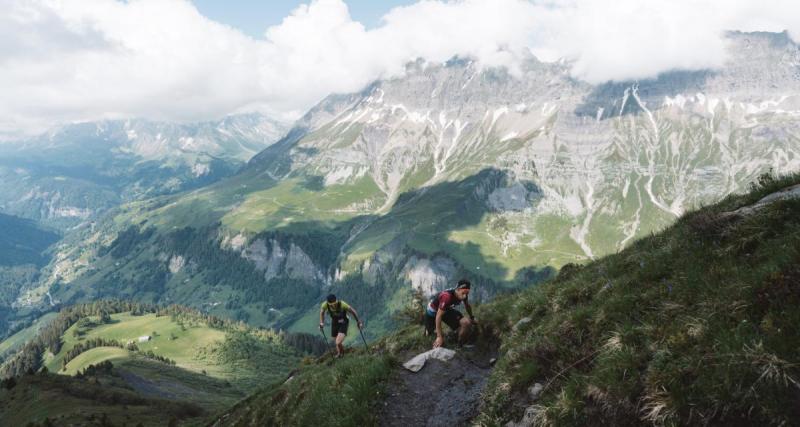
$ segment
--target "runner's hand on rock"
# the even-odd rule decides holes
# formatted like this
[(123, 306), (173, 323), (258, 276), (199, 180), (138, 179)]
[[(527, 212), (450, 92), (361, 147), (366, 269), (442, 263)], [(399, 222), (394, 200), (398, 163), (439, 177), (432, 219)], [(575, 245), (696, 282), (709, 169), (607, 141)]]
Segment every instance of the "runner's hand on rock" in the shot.
[(434, 342), (433, 344), (433, 348), (437, 348), (442, 346), (444, 342), (444, 340), (442, 336), (438, 336)]

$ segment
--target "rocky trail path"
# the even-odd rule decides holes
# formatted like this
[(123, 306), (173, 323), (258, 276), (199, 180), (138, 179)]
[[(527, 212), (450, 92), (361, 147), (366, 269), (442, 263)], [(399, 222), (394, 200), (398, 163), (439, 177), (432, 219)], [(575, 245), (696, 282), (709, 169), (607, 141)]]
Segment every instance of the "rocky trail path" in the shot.
[[(418, 372), (414, 373), (400, 367), (390, 384), (379, 424), (387, 427), (430, 426), (428, 427), (465, 425), (478, 414), (481, 394), (491, 371), (491, 360), (493, 356), (489, 353), (481, 352), (473, 348), (456, 349), (456, 355), (450, 360), (446, 362), (434, 359), (428, 360), (423, 368)], [(414, 356), (410, 354), (406, 360)]]

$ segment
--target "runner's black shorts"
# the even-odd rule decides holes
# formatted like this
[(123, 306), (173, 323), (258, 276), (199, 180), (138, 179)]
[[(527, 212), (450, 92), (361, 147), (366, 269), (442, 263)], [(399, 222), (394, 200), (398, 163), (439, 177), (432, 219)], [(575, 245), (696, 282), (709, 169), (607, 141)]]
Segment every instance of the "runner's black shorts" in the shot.
[(349, 319), (346, 317), (342, 317), (340, 318), (332, 318), (331, 329), (331, 336), (336, 337), (340, 333), (347, 335), (347, 332), (349, 323)]
[[(459, 311), (455, 309), (449, 309), (444, 312), (442, 319), (443, 323), (447, 324), (452, 330), (458, 330), (460, 326), (460, 321), (463, 317), (463, 314)], [(429, 334), (435, 333), (435, 317), (431, 316), (426, 313), (425, 317), (426, 321), (425, 327)]]

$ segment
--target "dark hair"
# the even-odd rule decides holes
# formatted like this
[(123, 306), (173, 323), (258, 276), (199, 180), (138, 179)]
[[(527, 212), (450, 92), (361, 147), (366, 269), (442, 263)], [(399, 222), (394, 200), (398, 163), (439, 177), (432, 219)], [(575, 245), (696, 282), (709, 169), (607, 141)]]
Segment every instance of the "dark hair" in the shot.
[(469, 280), (465, 279), (460, 279), (456, 288), (457, 289), (469, 289), (471, 288), (471, 284)]
[(336, 296), (333, 294), (329, 294), (326, 299), (328, 303), (334, 303), (336, 300)]

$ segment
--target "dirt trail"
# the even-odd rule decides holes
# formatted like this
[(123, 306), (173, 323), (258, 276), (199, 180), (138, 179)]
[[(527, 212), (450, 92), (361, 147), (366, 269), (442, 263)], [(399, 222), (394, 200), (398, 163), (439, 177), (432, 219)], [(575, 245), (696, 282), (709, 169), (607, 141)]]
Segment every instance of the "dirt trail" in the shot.
[(480, 353), (473, 349), (457, 349), (455, 357), (449, 361), (429, 360), (420, 372), (413, 373), (401, 367), (389, 385), (386, 399), (380, 421), (380, 425), (389, 427), (396, 426), (452, 426), (465, 425), (478, 414), (480, 398), (491, 370), (489, 361), (492, 355)]

